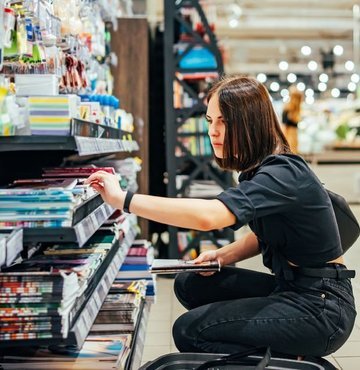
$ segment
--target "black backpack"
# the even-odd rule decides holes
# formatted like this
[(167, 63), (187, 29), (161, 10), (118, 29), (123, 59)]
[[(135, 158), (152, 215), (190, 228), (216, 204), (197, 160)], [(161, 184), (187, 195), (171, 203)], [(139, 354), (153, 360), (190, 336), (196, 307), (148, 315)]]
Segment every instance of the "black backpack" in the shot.
[(355, 216), (351, 210), (346, 200), (342, 196), (331, 191), (326, 189), (329, 195), (334, 211), (336, 219), (338, 226), (340, 236), (342, 248), (344, 253), (351, 247), (358, 238), (360, 234), (360, 227), (358, 222)]

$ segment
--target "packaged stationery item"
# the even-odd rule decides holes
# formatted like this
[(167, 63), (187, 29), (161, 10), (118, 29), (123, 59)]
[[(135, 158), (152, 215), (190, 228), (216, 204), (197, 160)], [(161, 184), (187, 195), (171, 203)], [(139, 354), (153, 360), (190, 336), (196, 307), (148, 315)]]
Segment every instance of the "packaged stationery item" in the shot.
[(54, 74), (15, 74), (15, 80), (16, 92), (17, 96), (53, 96), (59, 94), (59, 81), (58, 77)]
[(79, 98), (74, 95), (59, 95), (57, 96), (31, 96), (28, 98), (29, 120), (31, 132), (32, 135), (69, 135), (71, 131), (71, 118), (77, 118), (78, 114), (78, 108)]

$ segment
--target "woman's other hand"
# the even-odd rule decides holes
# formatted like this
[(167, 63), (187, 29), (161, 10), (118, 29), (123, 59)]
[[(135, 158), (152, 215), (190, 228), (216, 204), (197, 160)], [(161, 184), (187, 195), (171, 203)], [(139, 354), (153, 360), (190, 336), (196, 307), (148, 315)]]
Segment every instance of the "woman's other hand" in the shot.
[(123, 191), (120, 186), (118, 177), (117, 176), (104, 171), (99, 171), (94, 173), (85, 180), (84, 184), (87, 184), (94, 188), (98, 192), (99, 192), (103, 200), (114, 208), (123, 209), (124, 202), (126, 191)]
[[(198, 264), (204, 262), (212, 261), (216, 261), (218, 262), (220, 267), (223, 265), (223, 261), (221, 257), (219, 256), (218, 255), (218, 250), (210, 250), (202, 253), (196, 258), (192, 261), (196, 264)], [(216, 272), (200, 272), (199, 274), (203, 275), (204, 276), (210, 276), (214, 274)]]

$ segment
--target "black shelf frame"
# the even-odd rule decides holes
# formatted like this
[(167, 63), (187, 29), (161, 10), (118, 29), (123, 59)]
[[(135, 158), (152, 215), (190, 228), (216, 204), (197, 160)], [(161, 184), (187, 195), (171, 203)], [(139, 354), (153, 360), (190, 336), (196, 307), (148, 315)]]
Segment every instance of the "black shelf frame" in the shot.
[[(170, 0), (164, 0), (165, 18), (164, 46), (165, 66), (165, 86), (166, 148), (167, 170), (167, 196), (172, 197), (184, 196), (187, 186), (194, 180), (200, 176), (204, 178), (213, 180), (223, 188), (231, 186), (232, 182), (232, 173), (223, 173), (220, 178), (212, 166), (213, 156), (205, 155), (200, 156), (191, 154), (184, 146), (179, 139), (188, 136), (202, 137), (205, 133), (179, 133), (179, 129), (188, 118), (203, 115), (206, 111), (206, 105), (201, 96), (187, 83), (187, 79), (182, 79), (180, 74), (217, 72), (220, 77), (223, 73), (223, 65), (221, 55), (217, 45), (216, 37), (211, 30), (205, 15), (198, 0), (184, 0), (180, 1)], [(213, 54), (218, 68), (196, 68), (186, 69), (178, 67), (180, 62), (194, 47), (199, 45), (205, 48)], [(192, 8), (197, 11), (208, 37), (209, 42), (205, 41), (180, 14), (182, 8)], [(195, 103), (192, 107), (174, 108), (173, 95), (173, 85), (174, 81), (180, 84), (184, 90), (192, 97)], [(183, 42), (187, 44), (182, 54), (176, 54), (175, 25), (181, 25), (192, 38)], [(170, 226), (169, 231), (169, 258), (179, 258), (177, 236), (178, 228)], [(180, 189), (176, 189), (176, 176), (181, 170), (181, 165), (185, 162), (191, 162), (194, 168), (189, 175), (189, 179), (184, 182)], [(192, 247), (197, 248), (201, 239), (209, 239), (216, 243), (216, 239), (213, 232), (200, 232), (182, 254), (186, 253)], [(230, 241), (233, 241), (233, 231), (229, 229), (224, 229), (222, 236)], [(184, 155), (180, 157), (175, 157), (175, 147), (179, 147)]]
[(145, 300), (143, 300), (140, 307), (139, 318), (136, 324), (130, 347), (131, 347), (129, 355), (125, 364), (125, 370), (137, 370), (140, 368), (142, 357), (142, 355), (145, 343), (146, 329), (149, 317), (150, 311), (150, 304)]
[(80, 156), (121, 152), (130, 152), (140, 150), (136, 141), (128, 140), (130, 133), (110, 127), (89, 122), (77, 119), (72, 119), (70, 132), (72, 134), (68, 136), (37, 135), (0, 136), (0, 152), (49, 151), (62, 151), (77, 152)]

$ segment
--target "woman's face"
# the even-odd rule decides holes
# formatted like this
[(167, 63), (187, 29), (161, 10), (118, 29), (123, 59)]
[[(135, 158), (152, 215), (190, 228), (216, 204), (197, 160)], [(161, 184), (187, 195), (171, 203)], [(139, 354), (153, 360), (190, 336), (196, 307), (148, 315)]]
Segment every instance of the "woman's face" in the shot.
[(208, 134), (210, 138), (214, 153), (217, 158), (224, 158), (223, 149), (225, 134), (225, 123), (219, 108), (218, 95), (214, 93), (208, 103), (207, 109), (206, 118), (208, 122)]

